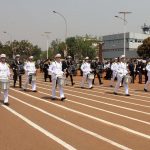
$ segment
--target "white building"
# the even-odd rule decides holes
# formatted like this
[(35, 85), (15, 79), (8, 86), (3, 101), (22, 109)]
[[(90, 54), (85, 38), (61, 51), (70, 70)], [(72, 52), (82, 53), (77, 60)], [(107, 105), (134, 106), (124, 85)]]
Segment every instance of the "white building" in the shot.
[[(118, 57), (123, 54), (124, 54), (124, 34), (122, 33), (118, 34), (116, 34), (103, 36), (103, 40), (104, 44), (103, 43), (102, 50), (103, 58), (113, 58)], [(126, 35), (126, 41), (125, 39), (126, 47), (125, 45), (126, 49), (126, 57), (129, 58), (136, 58), (138, 57), (137, 52), (137, 50), (138, 46), (142, 44), (143, 40), (149, 37), (150, 37), (150, 35), (148, 34), (137, 33), (127, 32)]]

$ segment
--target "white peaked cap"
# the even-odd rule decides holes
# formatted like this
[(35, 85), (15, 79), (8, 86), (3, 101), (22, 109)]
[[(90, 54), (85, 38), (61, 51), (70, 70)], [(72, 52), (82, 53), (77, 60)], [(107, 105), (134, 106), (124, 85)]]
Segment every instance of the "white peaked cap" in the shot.
[(121, 55), (120, 58), (125, 58), (125, 55)]
[(29, 59), (33, 59), (33, 56), (30, 56)]
[(57, 54), (56, 53), (55, 58), (60, 58), (61, 56), (61, 54)]
[(17, 53), (16, 57), (20, 57), (19, 53), (18, 55)]
[(89, 59), (89, 57), (85, 57), (85, 60)]
[(71, 60), (72, 57), (71, 56), (67, 56), (68, 60), (70, 58)]
[(6, 58), (6, 54), (1, 54), (0, 57), (2, 58)]

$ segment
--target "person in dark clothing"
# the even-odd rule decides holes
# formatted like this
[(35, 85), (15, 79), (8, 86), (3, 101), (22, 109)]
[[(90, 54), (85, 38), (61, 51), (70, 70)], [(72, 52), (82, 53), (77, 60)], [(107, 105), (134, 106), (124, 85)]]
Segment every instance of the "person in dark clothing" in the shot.
[(48, 69), (51, 63), (51, 60), (49, 59), (45, 61), (43, 67), (44, 77), (45, 83), (48, 77), (50, 82), (51, 82), (51, 76), (48, 72)]
[(132, 59), (131, 60), (128, 67), (129, 68), (131, 79), (132, 77), (131, 83), (134, 83), (135, 77), (135, 65)]
[(93, 70), (94, 74), (94, 78), (92, 82), (93, 85), (95, 80), (96, 75), (97, 75), (99, 82), (99, 84), (103, 84), (101, 80), (102, 75), (104, 67), (103, 63), (98, 60), (100, 58), (96, 57), (95, 60), (96, 61), (91, 63), (91, 67)]
[(111, 80), (112, 72), (111, 67), (112, 61), (108, 62), (105, 64), (105, 66), (106, 76), (104, 78), (107, 80)]
[[(73, 76), (76, 70), (75, 71), (75, 66), (72, 61), (72, 57), (71, 56), (67, 56), (67, 60), (62, 63), (62, 67), (63, 71), (66, 70), (66, 80), (70, 75), (70, 78), (72, 86), (76, 83), (73, 82)], [(67, 86), (67, 83), (66, 84)]]
[(12, 68), (14, 75), (13, 74), (14, 85), (12, 86), (16, 87), (16, 83), (18, 76), (19, 78), (19, 86), (21, 89), (22, 85), (22, 75), (26, 72), (24, 70), (24, 66), (22, 62), (20, 60), (20, 56), (21, 55), (17, 54), (14, 61), (12, 65)]
[(139, 61), (136, 67), (136, 71), (139, 77), (139, 83), (142, 84), (142, 74), (143, 68), (142, 61)]

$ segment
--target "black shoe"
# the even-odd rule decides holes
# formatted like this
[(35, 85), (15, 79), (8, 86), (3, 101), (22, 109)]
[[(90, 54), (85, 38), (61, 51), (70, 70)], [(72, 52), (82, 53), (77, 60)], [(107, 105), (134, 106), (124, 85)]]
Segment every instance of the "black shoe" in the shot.
[(33, 90), (32, 92), (37, 92), (37, 90)]
[(110, 85), (110, 87), (113, 87), (113, 85)]
[(118, 93), (114, 92), (114, 95), (118, 95)]
[(61, 101), (63, 101), (67, 98), (65, 97), (63, 97), (62, 96)]
[(23, 91), (28, 91), (25, 89), (23, 89)]
[(130, 96), (130, 94), (126, 94), (126, 96)]
[(56, 98), (54, 97), (52, 97), (51, 100), (56, 100)]
[(4, 105), (9, 106), (9, 103), (3, 103)]
[(144, 91), (147, 92), (148, 92), (148, 90), (144, 88)]

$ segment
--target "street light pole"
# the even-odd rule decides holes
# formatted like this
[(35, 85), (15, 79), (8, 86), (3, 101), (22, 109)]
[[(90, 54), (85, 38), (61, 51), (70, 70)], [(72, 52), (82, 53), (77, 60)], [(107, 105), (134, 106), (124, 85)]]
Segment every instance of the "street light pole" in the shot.
[(56, 11), (53, 11), (53, 13), (57, 14), (62, 17), (65, 23), (65, 44), (66, 48), (65, 49), (66, 53), (65, 51), (64, 56), (68, 55), (67, 54), (67, 46), (66, 42), (67, 36), (67, 21), (65, 17), (63, 17), (65, 16), (60, 13)]
[(126, 15), (132, 13), (132, 12), (125, 11), (123, 12), (119, 12), (119, 14), (123, 14), (123, 18), (118, 16), (114, 16), (116, 17), (122, 20), (123, 20), (124, 24), (123, 22), (124, 26), (124, 50), (123, 55), (127, 56), (126, 55), (126, 23), (127, 25)]
[(48, 55), (49, 43), (48, 38), (49, 40), (49, 34), (52, 32), (44, 32), (45, 36), (46, 34), (46, 40), (47, 38), (46, 42), (47, 52), (47, 58), (48, 60)]

